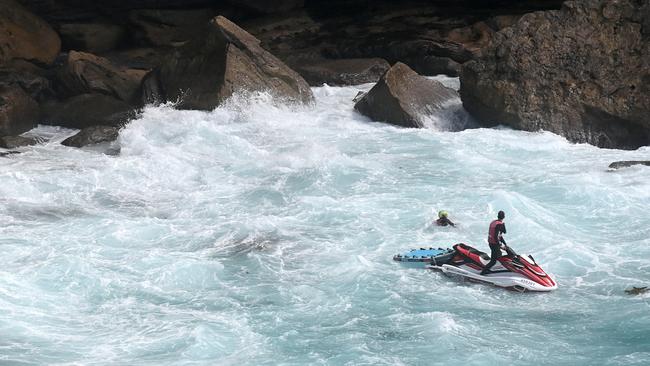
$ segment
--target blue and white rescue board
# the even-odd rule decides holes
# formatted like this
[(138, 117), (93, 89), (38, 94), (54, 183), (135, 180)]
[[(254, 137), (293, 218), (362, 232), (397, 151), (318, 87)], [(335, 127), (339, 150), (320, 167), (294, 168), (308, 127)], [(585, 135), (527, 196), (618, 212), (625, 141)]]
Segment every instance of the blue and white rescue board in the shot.
[(410, 267), (419, 267), (424, 268), (430, 265), (440, 265), (449, 261), (454, 254), (454, 249), (432, 248), (420, 248), (418, 249), (412, 249), (407, 252), (393, 256), (393, 260), (409, 266)]

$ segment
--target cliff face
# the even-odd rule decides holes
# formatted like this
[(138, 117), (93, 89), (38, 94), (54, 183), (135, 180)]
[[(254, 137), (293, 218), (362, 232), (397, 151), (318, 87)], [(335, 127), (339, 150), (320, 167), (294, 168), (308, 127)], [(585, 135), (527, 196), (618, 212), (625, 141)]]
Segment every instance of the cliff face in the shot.
[(585, 142), (602, 147), (633, 149), (650, 143), (650, 2), (629, 0), (567, 1), (561, 10), (527, 14), (514, 26), (499, 33), (478, 59), (464, 65), (461, 80), (461, 94), (465, 108), (486, 124), (505, 123), (515, 128), (532, 131), (543, 129), (562, 135), (575, 142)]

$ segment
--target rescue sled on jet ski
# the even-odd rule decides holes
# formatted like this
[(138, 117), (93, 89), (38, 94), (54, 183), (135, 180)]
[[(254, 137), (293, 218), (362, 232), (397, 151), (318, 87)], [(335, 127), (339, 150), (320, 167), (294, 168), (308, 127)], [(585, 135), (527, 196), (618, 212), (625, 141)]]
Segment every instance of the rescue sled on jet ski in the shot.
[[(471, 246), (461, 243), (453, 246), (454, 253), (453, 257), (431, 257), (432, 264), (426, 266), (426, 268), (440, 271), (448, 276), (465, 278), (471, 281), (491, 284), (500, 287), (523, 292), (528, 291), (547, 292), (557, 289), (557, 282), (539, 266), (531, 255), (518, 255), (507, 246), (507, 255), (500, 257), (495, 265), (491, 268), (491, 272), (485, 275), (480, 274), (486, 264), (490, 261), (490, 257), (485, 253), (477, 250)], [(443, 263), (443, 258), (448, 260)]]

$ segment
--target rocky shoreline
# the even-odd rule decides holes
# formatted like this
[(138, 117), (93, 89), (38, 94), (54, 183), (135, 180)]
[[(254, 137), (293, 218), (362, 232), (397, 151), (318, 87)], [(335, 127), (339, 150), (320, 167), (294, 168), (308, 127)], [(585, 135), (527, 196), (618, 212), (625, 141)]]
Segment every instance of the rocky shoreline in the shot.
[[(211, 110), (235, 92), (269, 91), (280, 100), (295, 103), (310, 103), (313, 97), (308, 85), (348, 85), (383, 80), (384, 89), (372, 91), (357, 103), (356, 109), (374, 119), (411, 127), (422, 127), (416, 115), (434, 109), (454, 94), (417, 77), (439, 74), (461, 77), (461, 98), (466, 109), (483, 125), (506, 124), (521, 130), (549, 130), (576, 142), (587, 142), (601, 147), (633, 149), (650, 144), (650, 5), (648, 0), (528, 1), (344, 1), (288, 0), (269, 2), (252, 0), (128, 1), (113, 0), (91, 5), (67, 0), (0, 0), (0, 135), (10, 148), (35, 142), (15, 137), (41, 123), (82, 129), (71, 146), (107, 141), (145, 105), (174, 100), (179, 108)], [(368, 103), (374, 97), (380, 104)]]

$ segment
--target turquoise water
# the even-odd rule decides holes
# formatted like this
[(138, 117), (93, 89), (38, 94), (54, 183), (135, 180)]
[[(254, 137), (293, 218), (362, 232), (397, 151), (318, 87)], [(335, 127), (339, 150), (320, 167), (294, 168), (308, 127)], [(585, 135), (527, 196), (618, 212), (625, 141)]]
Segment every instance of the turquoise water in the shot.
[[(213, 112), (177, 111), (169, 107), (150, 108), (121, 132), (119, 157), (57, 144), (75, 131), (42, 127), (32, 132), (51, 140), (0, 162), (0, 364), (239, 365), (650, 365), (650, 295), (628, 296), (623, 289), (650, 284), (650, 169), (640, 166), (609, 173), (607, 165), (614, 160), (649, 159), (650, 148), (633, 151), (602, 150), (586, 145), (574, 145), (551, 133), (530, 133), (499, 129), (474, 129), (456, 133), (435, 131), (449, 122), (444, 115), (429, 119), (432, 129), (402, 129), (371, 122), (353, 111), (351, 100), (362, 87), (316, 88), (317, 105), (303, 108), (275, 107), (263, 96), (235, 101)], [(484, 250), (487, 225), (500, 209), (507, 213), (508, 243), (519, 252), (530, 253), (560, 283), (557, 292), (543, 294), (521, 294), (476, 284), (465, 284), (425, 270), (408, 269), (391, 261), (392, 255), (414, 247), (445, 246), (464, 241)], [(430, 225), (438, 209), (447, 209), (459, 228), (439, 228)]]

